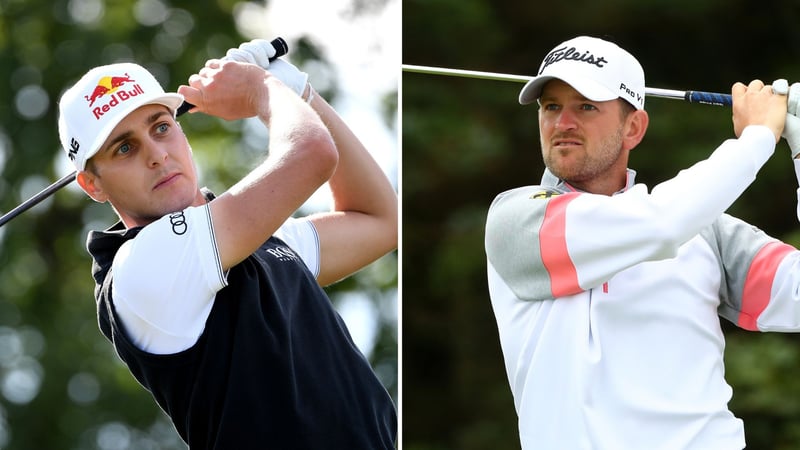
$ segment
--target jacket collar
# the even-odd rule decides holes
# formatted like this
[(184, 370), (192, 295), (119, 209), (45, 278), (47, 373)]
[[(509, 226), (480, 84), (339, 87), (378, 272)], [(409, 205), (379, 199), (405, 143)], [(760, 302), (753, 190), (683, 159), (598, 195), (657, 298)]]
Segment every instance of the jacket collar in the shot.
[[(546, 168), (542, 177), (541, 185), (555, 187), (565, 192), (584, 192), (568, 184), (567, 182), (556, 177), (550, 170)], [(631, 169), (627, 169), (627, 173), (626, 186), (621, 190), (615, 193), (616, 194), (624, 192), (632, 187), (635, 183), (636, 170)]]

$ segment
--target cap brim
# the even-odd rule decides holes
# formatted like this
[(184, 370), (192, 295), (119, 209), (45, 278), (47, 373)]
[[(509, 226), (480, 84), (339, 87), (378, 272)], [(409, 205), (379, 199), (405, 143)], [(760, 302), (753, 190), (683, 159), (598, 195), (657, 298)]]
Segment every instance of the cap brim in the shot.
[(92, 147), (86, 154), (84, 161), (84, 170), (85, 168), (85, 163), (98, 152), (113, 130), (124, 118), (137, 109), (143, 106), (155, 104), (164, 105), (172, 111), (174, 117), (178, 109), (184, 101), (183, 95), (175, 93), (162, 93), (143, 97), (140, 102), (137, 102), (129, 106), (127, 110), (120, 115), (118, 120), (107, 123), (98, 133), (93, 143)]
[(546, 83), (555, 78), (551, 76), (539, 76), (528, 81), (521, 91), (519, 97), (519, 104), (526, 105), (535, 102), (541, 95), (542, 88)]
[(587, 78), (576, 76), (568, 72), (564, 73), (553, 73), (546, 75), (541, 75), (530, 80), (522, 89), (519, 96), (519, 103), (525, 105), (536, 102), (541, 96), (542, 91), (547, 82), (556, 79), (563, 81), (572, 87), (587, 99), (594, 101), (607, 101), (619, 98), (618, 94), (609, 90), (599, 83)]

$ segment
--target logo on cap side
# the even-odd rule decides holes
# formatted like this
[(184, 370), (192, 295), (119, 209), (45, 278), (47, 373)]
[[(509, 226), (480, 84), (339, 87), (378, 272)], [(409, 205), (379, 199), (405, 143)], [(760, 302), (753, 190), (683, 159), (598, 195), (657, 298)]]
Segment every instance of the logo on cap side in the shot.
[[(89, 106), (92, 110), (94, 117), (99, 120), (103, 114), (107, 113), (112, 108), (118, 105), (120, 101), (125, 101), (144, 92), (139, 84), (134, 84), (132, 89), (128, 90), (121, 90), (120, 88), (127, 84), (136, 82), (127, 73), (123, 76), (107, 76), (100, 79), (90, 95), (84, 95), (85, 99), (89, 102)], [(107, 96), (111, 97), (108, 103), (93, 108), (95, 102)]]
[(68, 151), (68, 155), (70, 159), (70, 160), (74, 161), (80, 149), (80, 143), (74, 138), (72, 138), (70, 142), (70, 148)]
[(621, 93), (619, 97), (622, 97), (622, 93), (626, 94), (633, 100), (639, 104), (643, 104), (644, 99), (643, 99), (642, 95), (625, 85), (624, 81), (623, 83), (620, 83), (619, 89)]
[(602, 68), (608, 61), (602, 56), (596, 56), (589, 51), (586, 51), (582, 53), (574, 47), (570, 47), (564, 46), (553, 50), (546, 56), (538, 75), (541, 75), (548, 66), (555, 63), (566, 60), (570, 60), (587, 63)]

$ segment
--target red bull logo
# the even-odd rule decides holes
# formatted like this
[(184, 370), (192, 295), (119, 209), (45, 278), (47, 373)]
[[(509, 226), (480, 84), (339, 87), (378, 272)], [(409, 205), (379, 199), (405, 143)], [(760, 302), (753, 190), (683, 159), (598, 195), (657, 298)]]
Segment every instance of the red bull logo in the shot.
[[(130, 78), (126, 72), (125, 76), (107, 76), (100, 79), (91, 94), (85, 96), (95, 118), (99, 120), (102, 116), (116, 106), (144, 92), (140, 85)], [(108, 102), (94, 108), (94, 103), (108, 96)], [(133, 84), (130, 89), (121, 89), (125, 84)]]

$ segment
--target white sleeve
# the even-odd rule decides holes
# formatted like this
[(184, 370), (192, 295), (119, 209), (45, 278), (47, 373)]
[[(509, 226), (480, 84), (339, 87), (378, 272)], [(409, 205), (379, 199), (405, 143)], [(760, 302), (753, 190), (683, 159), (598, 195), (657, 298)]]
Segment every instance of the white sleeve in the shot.
[(142, 229), (136, 237), (126, 242), (116, 254), (112, 267), (112, 293), (115, 309), (133, 343), (142, 350), (157, 354), (167, 354), (179, 352), (192, 346), (202, 333), (217, 291), (226, 286), (227, 282), (222, 270), (208, 204), (165, 216)]
[(318, 234), (312, 222), (307, 218), (290, 218), (273, 234), (277, 237), (282, 240), (299, 255), (307, 267), (316, 278), (319, 275), (320, 267), (320, 246)]

